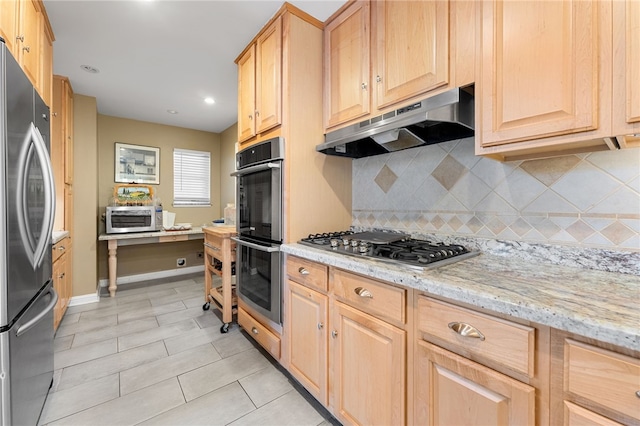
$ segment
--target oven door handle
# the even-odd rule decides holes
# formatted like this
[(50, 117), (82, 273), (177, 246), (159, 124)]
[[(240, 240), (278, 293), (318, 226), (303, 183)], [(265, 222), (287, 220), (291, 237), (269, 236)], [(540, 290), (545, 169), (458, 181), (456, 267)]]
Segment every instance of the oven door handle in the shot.
[(229, 238), (238, 244), (261, 251), (266, 252), (272, 253), (273, 252), (279, 252), (281, 248), (271, 246), (269, 247), (253, 243), (248, 242), (240, 239), (236, 237)]
[(231, 173), (230, 176), (242, 176), (247, 174), (254, 173), (260, 171), (276, 168), (281, 168), (280, 162), (269, 162), (267, 163), (261, 164), (253, 166), (248, 167)]

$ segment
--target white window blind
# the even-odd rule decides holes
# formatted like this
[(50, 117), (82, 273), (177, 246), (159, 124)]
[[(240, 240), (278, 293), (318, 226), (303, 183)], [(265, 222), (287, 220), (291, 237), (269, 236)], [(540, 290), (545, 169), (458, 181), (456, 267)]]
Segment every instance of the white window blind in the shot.
[(208, 152), (189, 150), (174, 148), (174, 197), (173, 206), (210, 206), (210, 153)]

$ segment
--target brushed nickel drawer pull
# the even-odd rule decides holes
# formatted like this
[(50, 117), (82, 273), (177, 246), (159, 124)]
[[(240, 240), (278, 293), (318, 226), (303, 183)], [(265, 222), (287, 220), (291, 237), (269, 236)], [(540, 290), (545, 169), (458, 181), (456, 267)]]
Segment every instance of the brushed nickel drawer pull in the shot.
[(318, 330), (321, 330), (324, 326), (325, 325), (321, 322), (317, 324)]
[(259, 332), (257, 328), (256, 327), (252, 327), (252, 330), (251, 330), (253, 334), (257, 335)]
[(639, 399), (640, 397), (640, 390), (639, 390), (635, 392), (635, 394)]
[(58, 250), (63, 251), (65, 250), (65, 246), (61, 246), (57, 247)]
[(365, 298), (373, 298), (373, 297), (372, 293), (368, 290), (362, 287), (358, 287), (354, 289), (354, 292), (359, 296)]
[(448, 324), (449, 328), (460, 335), (464, 337), (477, 338), (484, 342), (485, 336), (476, 328), (469, 324), (458, 322), (452, 322)]
[(302, 275), (308, 275), (311, 273), (303, 267), (300, 267), (298, 270), (298, 272)]
[(335, 339), (337, 337), (338, 333), (336, 330), (334, 330), (331, 332), (331, 336)]

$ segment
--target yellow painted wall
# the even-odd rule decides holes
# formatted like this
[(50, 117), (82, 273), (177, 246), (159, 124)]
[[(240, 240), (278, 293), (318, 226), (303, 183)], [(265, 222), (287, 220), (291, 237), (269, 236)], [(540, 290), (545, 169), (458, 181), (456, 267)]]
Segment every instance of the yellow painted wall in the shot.
[[(115, 143), (120, 142), (129, 144), (156, 147), (160, 148), (160, 185), (154, 185), (155, 193), (162, 201), (163, 209), (176, 213), (175, 223), (190, 223), (194, 226), (200, 226), (222, 216), (220, 196), (221, 166), (221, 138), (219, 134), (121, 118), (103, 115), (98, 115), (98, 191), (97, 202), (100, 215), (105, 212), (115, 184)], [(173, 148), (180, 148), (211, 152), (211, 207), (173, 207)], [(202, 240), (195, 241), (124, 247), (118, 248), (118, 277), (176, 269), (176, 258), (187, 258), (186, 267), (202, 265), (204, 260), (198, 257), (198, 253), (203, 251)], [(107, 254), (107, 243), (101, 241), (98, 256), (98, 274), (100, 279), (106, 279), (108, 275)], [(100, 232), (104, 232), (104, 222), (100, 220)]]
[(220, 134), (221, 138), (220, 191), (220, 201), (221, 207), (223, 210), (227, 203), (235, 203), (235, 192), (236, 178), (229, 175), (236, 169), (235, 164), (235, 154), (237, 150), (237, 123), (235, 123)]

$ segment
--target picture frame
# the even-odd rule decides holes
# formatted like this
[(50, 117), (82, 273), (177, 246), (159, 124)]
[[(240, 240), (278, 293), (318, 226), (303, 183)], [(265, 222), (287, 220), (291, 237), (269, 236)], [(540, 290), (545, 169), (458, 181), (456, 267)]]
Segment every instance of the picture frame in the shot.
[(122, 183), (151, 184), (160, 184), (159, 180), (160, 172), (159, 168), (160, 160), (160, 149), (155, 147), (142, 146), (116, 142), (115, 145), (115, 176), (114, 181)]

